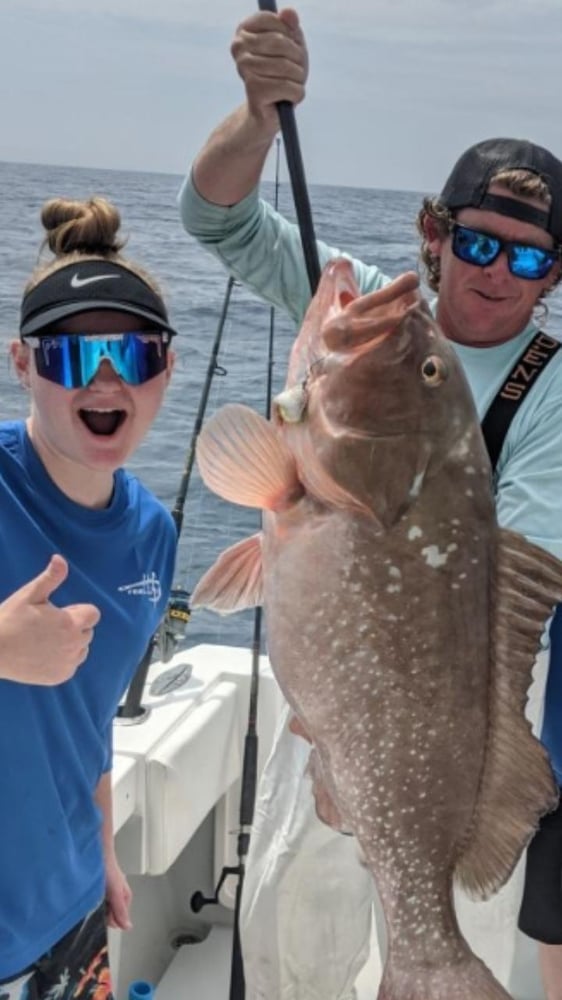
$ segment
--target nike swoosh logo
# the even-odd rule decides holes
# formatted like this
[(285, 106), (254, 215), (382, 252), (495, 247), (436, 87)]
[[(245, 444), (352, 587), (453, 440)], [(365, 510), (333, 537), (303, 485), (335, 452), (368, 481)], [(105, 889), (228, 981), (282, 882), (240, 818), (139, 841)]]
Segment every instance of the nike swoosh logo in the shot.
[(78, 273), (75, 273), (72, 277), (70, 284), (72, 288), (80, 288), (91, 283), (103, 280), (114, 279), (120, 278), (120, 275), (112, 274), (107, 274), (97, 275), (85, 278), (80, 278)]

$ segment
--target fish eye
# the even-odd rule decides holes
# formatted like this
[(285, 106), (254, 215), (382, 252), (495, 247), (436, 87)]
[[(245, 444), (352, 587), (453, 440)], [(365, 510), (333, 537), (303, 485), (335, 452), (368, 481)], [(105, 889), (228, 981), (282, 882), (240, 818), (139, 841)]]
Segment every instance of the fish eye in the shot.
[(447, 378), (448, 374), (447, 368), (442, 358), (438, 355), (429, 355), (423, 362), (421, 366), (421, 375), (424, 382), (431, 387), (435, 387), (441, 384)]

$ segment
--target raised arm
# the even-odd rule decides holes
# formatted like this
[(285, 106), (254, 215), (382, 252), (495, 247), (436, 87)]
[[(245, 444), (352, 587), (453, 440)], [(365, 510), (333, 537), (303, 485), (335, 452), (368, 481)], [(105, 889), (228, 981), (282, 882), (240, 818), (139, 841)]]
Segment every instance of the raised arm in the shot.
[(237, 204), (257, 186), (269, 149), (280, 127), (275, 104), (282, 99), (297, 104), (304, 98), (309, 59), (296, 11), (284, 8), (277, 14), (261, 11), (242, 22), (236, 32), (231, 48), (238, 72), (244, 82), (247, 101), (214, 130), (193, 164), (193, 181), (199, 193), (209, 202), (224, 206)]

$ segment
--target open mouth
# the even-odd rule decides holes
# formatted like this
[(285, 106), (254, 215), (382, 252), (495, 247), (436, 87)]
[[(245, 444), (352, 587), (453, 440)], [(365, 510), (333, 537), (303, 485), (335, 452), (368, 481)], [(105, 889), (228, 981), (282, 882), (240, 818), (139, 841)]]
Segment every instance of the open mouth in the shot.
[(114, 434), (124, 422), (126, 418), (126, 413), (124, 410), (112, 409), (99, 409), (82, 409), (78, 410), (80, 418), (89, 431), (93, 434), (100, 436), (110, 436)]

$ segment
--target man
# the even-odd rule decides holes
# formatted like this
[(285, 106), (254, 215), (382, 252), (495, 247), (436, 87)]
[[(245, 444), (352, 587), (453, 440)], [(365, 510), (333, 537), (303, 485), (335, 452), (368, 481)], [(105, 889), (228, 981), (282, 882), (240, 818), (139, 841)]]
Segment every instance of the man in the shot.
[[(443, 331), (455, 343), (482, 418), (517, 359), (538, 330), (532, 315), (561, 277), (562, 209), (562, 163), (546, 150), (527, 142), (506, 139), (481, 142), (460, 157), (439, 198), (425, 199), (418, 221), (429, 285), (439, 293), (433, 309)], [(367, 919), (366, 885), (350, 840), (325, 831), (322, 841), (312, 813), (310, 789), (304, 777), (307, 747), (297, 748), (284, 727), (270, 761), (260, 795), (245, 890), (242, 933), (250, 997), (341, 1000), (352, 995), (354, 977), (365, 957)], [(306, 47), (296, 12), (288, 9), (276, 14), (264, 11), (247, 19), (238, 29), (231, 49), (246, 90), (246, 102), (215, 130), (196, 160), (180, 196), (184, 227), (220, 259), (233, 274), (261, 296), (284, 309), (299, 323), (311, 298), (298, 231), (258, 198), (257, 187), (269, 149), (279, 127), (275, 103), (285, 99), (296, 105), (303, 99), (308, 66)], [(513, 419), (495, 469), (498, 521), (562, 558), (562, 353), (557, 352)], [(562, 1000), (562, 935), (553, 941), (548, 935), (549, 914), (534, 912), (541, 896), (532, 903), (534, 935), (546, 943), (540, 947), (547, 1000)], [(353, 261), (360, 290), (371, 292), (389, 279), (376, 267)], [(501, 980), (507, 981), (513, 946), (501, 969), (484, 943), (479, 951)], [(561, 863), (543, 877), (557, 885), (562, 913)], [(319, 242), (320, 265), (339, 252)], [(522, 926), (530, 932), (529, 905), (522, 915)], [(495, 906), (505, 905), (506, 923), (513, 899), (502, 905), (501, 895)], [(528, 881), (538, 877), (529, 869)]]

